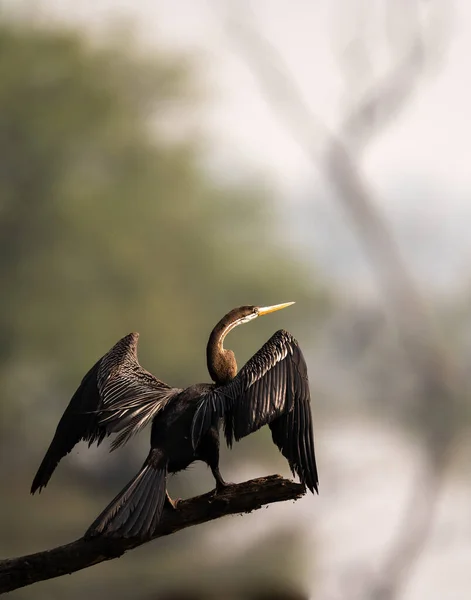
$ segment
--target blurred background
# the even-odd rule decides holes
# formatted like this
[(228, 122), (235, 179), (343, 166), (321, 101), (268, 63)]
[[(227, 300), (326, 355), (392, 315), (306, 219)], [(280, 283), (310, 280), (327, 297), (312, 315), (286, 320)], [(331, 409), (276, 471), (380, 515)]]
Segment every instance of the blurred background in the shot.
[[(87, 369), (125, 333), (140, 331), (140, 363), (174, 387), (207, 380), (205, 346), (212, 327), (227, 310), (242, 304), (264, 305), (295, 300), (296, 306), (232, 332), (229, 343), (242, 365), (278, 328), (288, 328), (299, 341), (309, 365), (321, 495), (200, 526), (138, 548), (122, 558), (13, 592), (13, 599), (118, 599), (309, 598), (316, 600), (467, 600), (471, 593), (471, 410), (468, 368), (471, 359), (470, 204), (471, 6), (466, 0), (295, 0), (81, 0), (2, 0), (0, 10), (0, 402), (0, 553), (5, 558), (39, 551), (77, 539), (138, 468), (147, 452), (149, 431), (115, 454), (79, 446), (61, 463), (47, 489), (38, 497), (29, 496), (29, 486), (67, 403)], [(233, 482), (289, 469), (264, 430), (222, 454), (222, 476)], [(210, 490), (214, 482), (206, 467), (197, 465), (170, 480), (171, 495), (182, 498)]]

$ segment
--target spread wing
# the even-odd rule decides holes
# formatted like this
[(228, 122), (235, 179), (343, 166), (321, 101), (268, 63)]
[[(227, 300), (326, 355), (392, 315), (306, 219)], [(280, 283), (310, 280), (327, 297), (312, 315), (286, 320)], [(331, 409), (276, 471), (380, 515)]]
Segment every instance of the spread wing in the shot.
[(288, 461), (291, 469), (312, 492), (318, 489), (318, 477), (315, 457), (309, 386), (306, 363), (296, 340), (286, 331), (280, 330), (252, 357), (229, 384), (217, 388), (202, 398), (194, 418), (192, 433), (194, 446), (203, 434), (217, 419), (223, 418), (225, 434), (228, 445), (268, 424), (272, 432), (272, 439)]
[(124, 444), (135, 434), (150, 422), (157, 412), (163, 408), (173, 396), (182, 391), (171, 387), (156, 378), (140, 366), (137, 357), (137, 346), (139, 334), (131, 333), (122, 339), (90, 369), (83, 379), (65, 411), (57, 427), (54, 437), (33, 481), (31, 493), (46, 486), (59, 461), (81, 440), (87, 441), (90, 445), (95, 442), (99, 445), (105, 437), (113, 433), (119, 433), (111, 446), (112, 450)]

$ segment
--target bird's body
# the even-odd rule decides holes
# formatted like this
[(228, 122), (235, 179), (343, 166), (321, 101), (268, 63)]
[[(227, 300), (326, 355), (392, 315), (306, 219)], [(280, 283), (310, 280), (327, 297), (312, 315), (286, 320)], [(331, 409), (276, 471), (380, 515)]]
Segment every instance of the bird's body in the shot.
[(256, 317), (289, 305), (285, 304), (263, 309), (251, 306), (234, 309), (217, 324), (210, 337), (207, 348), (208, 369), (214, 383), (192, 385), (184, 390), (170, 387), (142, 368), (137, 359), (138, 334), (130, 334), (121, 340), (93, 366), (83, 379), (59, 423), (55, 435), (32, 484), (32, 493), (46, 486), (59, 461), (81, 440), (100, 443), (108, 435), (118, 433), (111, 449), (121, 446), (151, 421), (151, 450), (140, 471), (103, 511), (87, 531), (88, 536), (101, 535), (144, 538), (152, 536), (159, 522), (164, 505), (175, 507), (166, 490), (166, 475), (186, 469), (194, 460), (202, 460), (210, 467), (216, 482), (216, 493), (227, 485), (219, 473), (219, 439), (218, 424), (223, 418), (226, 440), (229, 445), (266, 424), (271, 427), (273, 440), (287, 459), (291, 468), (311, 491), (318, 490), (306, 365), (296, 340), (287, 332), (280, 330), (258, 351), (238, 373), (234, 353), (223, 348), (224, 338), (231, 329)]
[[(193, 448), (191, 433), (192, 424), (200, 399), (213, 390), (215, 386), (211, 384), (196, 384), (185, 389), (180, 393), (153, 420), (151, 432), (151, 447), (160, 449), (169, 460), (167, 469), (169, 473), (176, 473), (185, 469), (196, 460), (201, 460), (214, 470), (213, 474), (217, 482), (216, 472), (218, 468), (219, 458), (219, 433), (217, 427), (212, 427), (207, 431), (196, 449)], [(223, 487), (222, 477), (219, 483)]]

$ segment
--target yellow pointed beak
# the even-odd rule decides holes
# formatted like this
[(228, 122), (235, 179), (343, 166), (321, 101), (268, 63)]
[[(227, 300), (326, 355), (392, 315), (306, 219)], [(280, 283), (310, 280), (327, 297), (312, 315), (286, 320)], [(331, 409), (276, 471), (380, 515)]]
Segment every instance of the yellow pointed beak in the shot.
[(287, 303), (279, 304), (266, 307), (258, 307), (258, 315), (261, 316), (280, 310), (290, 306), (294, 304), (296, 302), (289, 302)]

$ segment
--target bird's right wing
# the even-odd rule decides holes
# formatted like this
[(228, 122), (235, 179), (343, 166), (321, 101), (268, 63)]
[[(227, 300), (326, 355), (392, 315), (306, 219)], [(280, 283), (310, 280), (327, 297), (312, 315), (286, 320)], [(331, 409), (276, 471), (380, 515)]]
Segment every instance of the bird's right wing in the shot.
[(193, 421), (192, 434), (193, 444), (195, 448), (203, 434), (221, 418), (223, 418), (226, 439), (229, 446), (268, 423), (272, 433), (273, 440), (288, 461), (291, 469), (311, 491), (317, 490), (318, 480), (315, 456), (309, 385), (306, 364), (300, 348), (293, 336), (286, 331), (280, 330), (251, 358), (230, 383), (216, 388), (201, 399)]
[(178, 394), (181, 390), (169, 386), (156, 378), (140, 366), (137, 357), (137, 346), (139, 334), (131, 333), (122, 339), (90, 369), (83, 379), (65, 411), (57, 427), (54, 437), (33, 481), (31, 493), (46, 486), (59, 461), (81, 440), (87, 441), (90, 445), (95, 442), (99, 445), (105, 437), (113, 433), (120, 433), (111, 445), (112, 450), (124, 444), (135, 434), (150, 422), (157, 412), (163, 408), (174, 395)]

